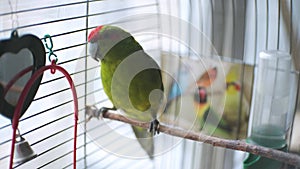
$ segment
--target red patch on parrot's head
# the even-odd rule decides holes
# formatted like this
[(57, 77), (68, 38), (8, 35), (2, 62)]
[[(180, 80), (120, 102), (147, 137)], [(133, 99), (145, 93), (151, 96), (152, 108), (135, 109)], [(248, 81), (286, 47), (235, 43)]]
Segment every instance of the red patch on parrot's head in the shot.
[(95, 41), (97, 38), (99, 34), (99, 32), (103, 27), (103, 25), (102, 25), (100, 26), (99, 26), (93, 30), (92, 31), (89, 35), (88, 38), (88, 42)]

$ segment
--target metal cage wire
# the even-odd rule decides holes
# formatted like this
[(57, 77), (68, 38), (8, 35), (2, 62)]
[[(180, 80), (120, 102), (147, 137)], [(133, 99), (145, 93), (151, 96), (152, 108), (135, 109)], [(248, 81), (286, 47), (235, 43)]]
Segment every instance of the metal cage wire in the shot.
[[(78, 93), (79, 113), (84, 114), (84, 105), (92, 105), (101, 106), (109, 104), (101, 85), (95, 87), (95, 84), (101, 84), (101, 76), (95, 76), (95, 72), (99, 72), (99, 65), (88, 59), (87, 42), (88, 33), (99, 24), (120, 24), (118, 19), (129, 17), (123, 24), (135, 24), (134, 20), (129, 20), (131, 16), (146, 13), (164, 14), (180, 18), (190, 23), (206, 35), (212, 42), (222, 60), (237, 62), (255, 65), (258, 52), (265, 49), (277, 49), (287, 51), (294, 57), (294, 64), (297, 71), (300, 67), (299, 50), (299, 34), (300, 26), (298, 10), (300, 3), (296, 0), (261, 1), (255, 0), (225, 0), (180, 1), (162, 0), (144, 0), (140, 1), (118, 0), (95, 0), (91, 1), (73, 0), (63, 1), (51, 0), (46, 3), (41, 3), (26, 1), (0, 1), (0, 38), (7, 38), (14, 29), (18, 28), (19, 33), (32, 33), (42, 38), (46, 33), (52, 36), (54, 44), (54, 51), (59, 60), (58, 64), (66, 69), (72, 76)], [(17, 168), (70, 168), (72, 164), (72, 139), (73, 117), (72, 97), (67, 84), (61, 74), (52, 75), (49, 73), (45, 73), (37, 94), (31, 105), (20, 121), (19, 128), (22, 134), (29, 142), (38, 155), (36, 159), (13, 166)], [(101, 122), (92, 128), (87, 128), (84, 115), (78, 122), (82, 128), (78, 131), (77, 162), (78, 168), (122, 168), (119, 166), (130, 166), (130, 168), (197, 168), (201, 167), (212, 168), (233, 168), (235, 165), (233, 160), (225, 160), (226, 156), (235, 156), (234, 152), (214, 149), (196, 143), (184, 142), (169, 153), (156, 157), (154, 161), (147, 159), (138, 160), (119, 157), (104, 151), (92, 141), (86, 133), (96, 132), (95, 139), (107, 139), (110, 140), (103, 145), (134, 152), (140, 147), (131, 148), (124, 143), (119, 142), (117, 138), (111, 138), (108, 131), (98, 131), (105, 124)], [(166, 43), (161, 36), (138, 36), (137, 39), (148, 52), (159, 50), (178, 54), (178, 56), (190, 56), (192, 52), (184, 49), (178, 44), (171, 41)], [(0, 168), (7, 168), (9, 157), (9, 148), (11, 141), (11, 125), (9, 120), (0, 117)], [(158, 25), (133, 26), (130, 32), (139, 35), (138, 33), (162, 29), (167, 23), (158, 23)], [(115, 129), (121, 131), (125, 134), (132, 135), (130, 128), (125, 124), (105, 120)], [(184, 38), (190, 39), (189, 43), (193, 43), (193, 35), (187, 30), (178, 25), (179, 34)], [(206, 163), (212, 159), (223, 159), (219, 164)], [(166, 27), (171, 35), (177, 33), (173, 27)], [(195, 149), (207, 152), (206, 157)], [(95, 96), (100, 97), (95, 101)]]

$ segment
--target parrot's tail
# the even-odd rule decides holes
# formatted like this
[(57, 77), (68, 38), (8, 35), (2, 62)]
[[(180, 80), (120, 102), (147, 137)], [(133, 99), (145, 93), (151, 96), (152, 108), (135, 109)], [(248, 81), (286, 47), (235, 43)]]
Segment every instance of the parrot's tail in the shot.
[(132, 128), (134, 132), (137, 139), (141, 146), (145, 151), (148, 155), (150, 159), (153, 159), (154, 151), (154, 143), (152, 134), (146, 129), (140, 127), (132, 126)]

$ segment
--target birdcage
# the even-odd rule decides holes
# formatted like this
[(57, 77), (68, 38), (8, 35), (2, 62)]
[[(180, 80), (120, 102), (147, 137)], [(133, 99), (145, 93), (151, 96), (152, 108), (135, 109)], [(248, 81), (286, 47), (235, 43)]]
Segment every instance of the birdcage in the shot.
[[(177, 82), (181, 89), (186, 87), (186, 95), (173, 102), (170, 109), (171, 115), (162, 115), (162, 123), (181, 128), (191, 131), (197, 121), (194, 115), (181, 114), (194, 108), (195, 87), (185, 83), (190, 81), (207, 88), (211, 103), (216, 112), (223, 112), (225, 105), (226, 90), (220, 90), (233, 83), (226, 83), (226, 76), (232, 67), (236, 67), (232, 72), (238, 76), (236, 82), (240, 91), (237, 107), (237, 128), (230, 139), (245, 139), (252, 131), (256, 118), (251, 115), (251, 106), (257, 102), (255, 95), (255, 82), (261, 51), (282, 51), (292, 56), (287, 76), (292, 76), (285, 86), (290, 100), (280, 104), (288, 103), (289, 117), (285, 120), (287, 147), (288, 152), (300, 153), (299, 135), (297, 130), (300, 115), (295, 111), (299, 86), (297, 81), (300, 64), (298, 43), (299, 35), (298, 9), (300, 2), (295, 0), (260, 1), (256, 0), (241, 1), (237, 0), (226, 1), (220, 0), (181, 0), (74, 0), (60, 1), (56, 0), (40, 1), (28, 1), (9, 0), (0, 2), (0, 39), (9, 39), (13, 31), (17, 30), (19, 35), (34, 34), (43, 42), (46, 52), (45, 65), (52, 65), (47, 56), (57, 57), (57, 65), (61, 66), (71, 75), (77, 92), (79, 117), (76, 150), (77, 154), (76, 163), (77, 168), (224, 168), (243, 168), (247, 154), (239, 151), (216, 147), (208, 144), (167, 135), (162, 133), (155, 137), (155, 157), (149, 158), (136, 139), (130, 124), (107, 119), (102, 119), (96, 114), (87, 114), (86, 105), (98, 109), (104, 106), (112, 106), (103, 89), (100, 74), (100, 65), (91, 58), (88, 49), (88, 34), (99, 25), (112, 25), (119, 26), (131, 33), (149, 55), (158, 63), (165, 74), (163, 75), (166, 95), (171, 98), (173, 80)], [(67, 82), (62, 74), (45, 71), (34, 98), (21, 118), (18, 127), (19, 133), (27, 142), (33, 150), (29, 157), (14, 163), (14, 168), (70, 168), (75, 164), (72, 160), (73, 153), (74, 101)], [(7, 168), (9, 164), (12, 129), (12, 123), (10, 119), (0, 116), (0, 168)], [(0, 80), (6, 79), (8, 69), (15, 69), (13, 65), (24, 64), (29, 67), (33, 62), (25, 58), (12, 59), (7, 66), (3, 54), (0, 58)], [(211, 82), (213, 77), (208, 73), (216, 68), (218, 71), (217, 78)], [(248, 115), (247, 120), (243, 121), (241, 113), (245, 108)], [(210, 75), (209, 82), (204, 82), (200, 80), (206, 74)], [(53, 48), (49, 49), (47, 38), (51, 38)], [(247, 103), (241, 101), (247, 96)], [(16, 66), (18, 71), (25, 68)], [(241, 127), (246, 122), (246, 128)], [(238, 134), (243, 132), (244, 136)]]

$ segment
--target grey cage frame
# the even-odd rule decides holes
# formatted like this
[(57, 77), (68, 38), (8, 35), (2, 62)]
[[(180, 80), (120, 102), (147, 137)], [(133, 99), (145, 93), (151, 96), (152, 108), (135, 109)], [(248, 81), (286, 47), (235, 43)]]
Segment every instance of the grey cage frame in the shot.
[[(187, 0), (183, 1), (177, 0), (144, 0), (140, 1), (118, 0), (93, 0), (89, 1), (77, 0), (60, 1), (56, 0), (51, 0), (46, 3), (12, 1), (0, 1), (0, 38), (8, 38), (12, 30), (17, 27), (20, 33), (33, 33), (42, 39), (45, 34), (49, 33), (52, 37), (54, 44), (54, 51), (58, 58), (58, 64), (66, 69), (72, 76), (78, 93), (79, 113), (84, 114), (84, 105), (103, 105), (109, 103), (100, 85), (95, 87), (95, 83), (100, 84), (101, 78), (93, 73), (99, 71), (99, 65), (89, 60), (86, 41), (89, 32), (99, 24), (115, 24), (114, 21), (121, 17), (144, 13), (160, 13), (182, 18), (193, 24), (209, 37), (222, 59), (255, 65), (258, 52), (265, 49), (276, 49), (288, 51), (294, 58), (296, 71), (300, 69), (299, 45), (300, 17), (298, 13), (300, 6), (300, 2), (296, 0), (279, 0), (275, 3), (270, 0), (263, 1), (253, 0), (205, 0), (199, 1)], [(35, 98), (28, 110), (21, 119), (19, 127), (23, 136), (28, 140), (32, 147), (39, 156), (34, 159), (24, 163), (14, 165), (15, 168), (70, 168), (72, 164), (72, 150), (73, 116), (72, 97), (66, 82), (60, 74), (52, 75), (48, 72), (45, 72), (41, 85)], [(176, 163), (177, 167), (185, 167), (196, 168), (201, 164), (189, 156), (202, 157), (194, 149), (200, 145), (185, 143), (180, 146), (178, 152), (191, 155), (165, 155), (153, 161), (147, 159), (137, 160), (114, 156), (95, 145), (93, 141), (89, 139), (87, 132), (97, 131), (104, 123), (88, 129), (85, 123), (85, 116), (81, 116), (78, 123), (82, 128), (78, 131), (77, 160), (77, 168), (120, 168), (120, 165), (131, 166), (131, 168), (164, 168), (168, 165), (163, 162), (173, 159), (181, 158), (181, 161)], [(7, 168), (9, 159), (11, 136), (11, 125), (9, 120), (0, 116), (0, 168)], [(173, 51), (174, 46), (171, 42), (165, 45), (161, 44), (160, 37), (139, 37), (138, 40), (146, 50), (151, 51), (156, 49)], [(128, 134), (132, 133), (127, 124), (116, 122), (106, 121), (112, 124), (113, 128), (119, 129)], [(114, 144), (116, 149), (123, 148), (129, 151), (137, 151), (128, 147), (114, 139), (106, 144)], [(130, 32), (135, 33), (160, 29), (160, 27), (147, 26), (137, 28)], [(98, 139), (105, 138), (109, 133), (103, 132), (94, 137)], [(223, 160), (221, 164), (230, 168), (234, 163)], [(188, 55), (189, 51), (178, 50), (178, 55)], [(186, 35), (189, 40), (194, 36), (186, 32), (179, 32)], [(213, 150), (208, 152), (214, 160), (216, 152)], [(95, 96), (102, 96), (99, 100), (95, 101)], [(208, 164), (200, 166), (213, 167)], [(205, 163), (205, 158), (200, 161)], [(170, 29), (171, 34), (175, 30)], [(156, 45), (151, 45), (154, 41)]]

